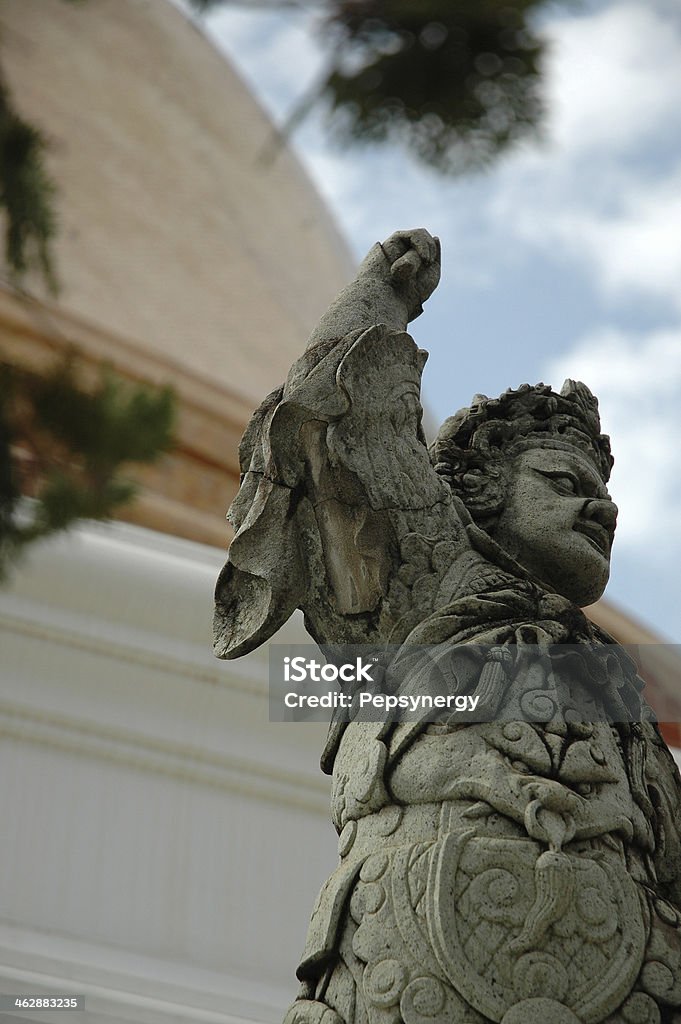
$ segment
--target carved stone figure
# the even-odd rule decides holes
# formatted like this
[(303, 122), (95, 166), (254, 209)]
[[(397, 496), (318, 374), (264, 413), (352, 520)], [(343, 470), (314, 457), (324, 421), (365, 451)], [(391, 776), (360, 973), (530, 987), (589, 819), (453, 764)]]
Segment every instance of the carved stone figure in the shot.
[[(428, 644), (443, 687), (480, 695), (491, 713), (486, 720), (333, 721), (321, 766), (333, 775), (332, 816), (340, 837), (340, 863), (318, 897), (298, 975), (303, 986), (285, 1024), (600, 1024), (681, 1023), (681, 781), (642, 695), (634, 661), (579, 610), (599, 597), (606, 585), (617, 510), (606, 489), (612, 461), (608, 439), (600, 431), (597, 402), (584, 384), (567, 381), (559, 395), (543, 384), (507, 392), (496, 400), (482, 396), (445, 422), (429, 451), (421, 428), (420, 377), (426, 356), (404, 331), (439, 280), (439, 244), (426, 231), (399, 232), (370, 251), (357, 276), (325, 315), (284, 385), (269, 396), (254, 416), (241, 444), (242, 487), (229, 513), (236, 532), (217, 590), (215, 649), (220, 657), (236, 657), (263, 643), (298, 606), (318, 644), (397, 645), (397, 660)], [(400, 677), (402, 689), (418, 686), (418, 657)], [(595, 710), (591, 718), (576, 711), (576, 691)], [(550, 664), (536, 654), (551, 651)]]

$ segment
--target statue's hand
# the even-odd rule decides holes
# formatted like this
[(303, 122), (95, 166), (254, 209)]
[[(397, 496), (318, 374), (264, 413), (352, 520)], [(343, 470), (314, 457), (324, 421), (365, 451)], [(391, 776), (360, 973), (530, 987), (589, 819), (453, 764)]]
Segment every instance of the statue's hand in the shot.
[(321, 319), (308, 341), (308, 346), (314, 346), (324, 341), (339, 340), (358, 330), (364, 330), (377, 324), (384, 324), (392, 331), (405, 331), (408, 323), (421, 313), (423, 304), (437, 286), (440, 275), (440, 242), (422, 228), (395, 232), (382, 244), (376, 243), (363, 261), (355, 278), (338, 296)]
[(395, 232), (384, 242), (374, 247), (364, 261), (360, 270), (360, 275), (364, 273), (380, 278), (390, 285), (396, 294), (406, 305), (409, 322), (422, 312), (423, 304), (432, 293), (440, 280), (440, 241), (423, 228)]

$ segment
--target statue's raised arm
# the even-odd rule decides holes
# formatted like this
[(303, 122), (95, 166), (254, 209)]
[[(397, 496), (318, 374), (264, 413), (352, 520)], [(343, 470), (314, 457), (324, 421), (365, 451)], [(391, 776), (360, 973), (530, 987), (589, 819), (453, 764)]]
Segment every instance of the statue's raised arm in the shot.
[(426, 356), (404, 331), (438, 283), (440, 271), (440, 244), (424, 230), (398, 232), (369, 252), (353, 282), (338, 296), (313, 333), (304, 355), (293, 366), (284, 385), (267, 398), (251, 420), (239, 450), (243, 484), (228, 514), (236, 533), (216, 591), (215, 645), (219, 657), (236, 657), (261, 644), (300, 606), (312, 636), (327, 643), (362, 643), (400, 639), (429, 612), (442, 568), (465, 540), (449, 489), (433, 470), (421, 426), (420, 379)]

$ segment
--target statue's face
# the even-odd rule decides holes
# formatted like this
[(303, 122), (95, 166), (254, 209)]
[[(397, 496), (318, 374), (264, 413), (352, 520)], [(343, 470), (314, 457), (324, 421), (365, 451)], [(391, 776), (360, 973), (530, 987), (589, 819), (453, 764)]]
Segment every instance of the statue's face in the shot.
[(494, 539), (536, 578), (554, 591), (582, 606), (592, 603), (602, 595), (609, 577), (610, 553), (616, 522), (617, 510), (596, 470), (585, 455), (547, 448), (538, 448), (527, 451), (516, 458), (512, 467), (505, 506), (494, 530)]

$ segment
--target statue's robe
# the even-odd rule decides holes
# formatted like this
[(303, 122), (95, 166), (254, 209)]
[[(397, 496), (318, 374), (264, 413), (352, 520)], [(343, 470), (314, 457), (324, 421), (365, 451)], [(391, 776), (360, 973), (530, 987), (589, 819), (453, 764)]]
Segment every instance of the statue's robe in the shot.
[(479, 1021), (648, 1024), (681, 1020), (681, 782), (641, 692), (634, 661), (566, 599), (545, 590), (478, 528), (431, 466), (420, 427), (419, 382), (424, 358), (408, 336), (377, 328), (309, 351), (254, 418), (242, 444), (243, 487), (231, 513), (237, 532), (217, 590), (216, 649), (232, 657), (261, 644), (298, 607), (303, 607), (309, 631), (320, 644), (392, 644), (400, 650), (391, 666), (399, 693), (417, 693), (424, 683), (480, 696), (492, 721), (466, 722), (459, 714), (439, 721), (333, 722), (322, 766), (333, 774), (332, 815), (339, 834), (340, 864), (319, 895), (298, 975), (303, 987), (286, 1024), (472, 1024)]

